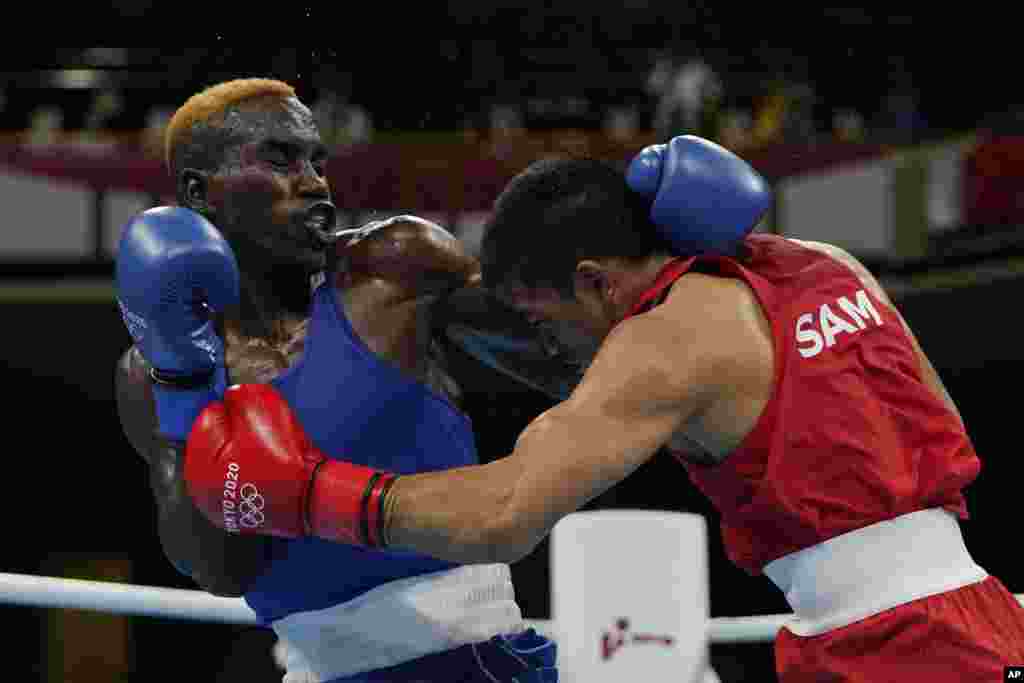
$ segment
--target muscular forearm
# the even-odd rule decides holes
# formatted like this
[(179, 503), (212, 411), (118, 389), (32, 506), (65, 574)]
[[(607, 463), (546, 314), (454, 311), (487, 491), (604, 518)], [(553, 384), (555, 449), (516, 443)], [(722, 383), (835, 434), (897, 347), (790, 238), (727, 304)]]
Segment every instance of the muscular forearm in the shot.
[[(512, 454), (492, 463), (439, 472), (398, 477), (385, 501), (385, 536), (390, 546), (413, 550), (456, 562), (514, 562), (531, 552), (562, 517), (577, 510), (621, 480), (653, 454), (678, 419), (668, 416), (645, 444), (609, 416), (610, 430), (594, 430), (595, 420), (580, 415), (567, 403), (562, 403), (533, 421), (520, 436)], [(602, 453), (612, 453), (613, 457), (596, 457)]]
[(533, 529), (516, 518), (516, 487), (523, 477), (519, 459), (511, 456), (488, 464), (399, 477), (385, 502), (385, 535), (389, 547), (413, 550), (445, 560), (462, 563), (514, 562), (529, 553), (546, 533), (546, 529)]
[(574, 436), (563, 421), (548, 419), (547, 415), (534, 421), (521, 435), (512, 454), (489, 464), (439, 472), (398, 477), (385, 503), (385, 536), (390, 546), (414, 550), (456, 562), (515, 562), (531, 552), (563, 516), (575, 511), (625, 476), (629, 471), (618, 465), (606, 468), (589, 466), (576, 460), (572, 451), (585, 437)]

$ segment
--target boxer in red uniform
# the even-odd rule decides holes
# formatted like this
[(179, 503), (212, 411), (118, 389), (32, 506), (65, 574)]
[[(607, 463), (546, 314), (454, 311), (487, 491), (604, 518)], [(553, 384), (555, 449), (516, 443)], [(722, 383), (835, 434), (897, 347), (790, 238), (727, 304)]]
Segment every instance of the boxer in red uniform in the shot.
[(777, 668), (782, 683), (834, 681), (1000, 681), (1005, 665), (1024, 663), (1024, 611), (1002, 583), (972, 562), (956, 520), (968, 517), (961, 490), (976, 478), (980, 465), (955, 405), (903, 319), (872, 275), (848, 253), (828, 245), (753, 234), (688, 257), (659, 238), (658, 221), (683, 220), (693, 236), (734, 220), (723, 214), (742, 198), (708, 202), (702, 183), (714, 189), (730, 171), (711, 173), (712, 165), (675, 145), (648, 162), (657, 167), (654, 200), (612, 167), (586, 160), (540, 161), (514, 179), (498, 200), (483, 243), (484, 281), (534, 320), (577, 348), (598, 347), (584, 378), (569, 398), (530, 423), (507, 458), (484, 465), (400, 477), (325, 459), (307, 440), (278, 398), (256, 387), (235, 387), (197, 420), (190, 436), (185, 475), (199, 507), (215, 520), (225, 464), (234, 462), (267, 496), (267, 522), (248, 533), (326, 537), (366, 546), (413, 549), (456, 561), (514, 561), (530, 551), (558, 520), (624, 478), (666, 444), (721, 513), (723, 536), (731, 559), (752, 574), (766, 573), (784, 592), (796, 615), (776, 640)]

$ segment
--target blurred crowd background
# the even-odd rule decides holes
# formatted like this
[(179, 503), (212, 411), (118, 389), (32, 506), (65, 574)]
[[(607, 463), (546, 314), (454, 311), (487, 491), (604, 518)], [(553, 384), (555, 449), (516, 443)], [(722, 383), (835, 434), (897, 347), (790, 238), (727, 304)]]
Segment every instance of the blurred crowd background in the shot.
[(312, 96), (337, 142), (352, 144), (372, 140), (375, 132), (459, 132), (476, 138), (549, 129), (582, 129), (624, 139), (650, 130), (663, 134), (685, 129), (721, 139), (739, 149), (785, 141), (860, 140), (869, 137), (897, 143), (916, 141), (964, 123), (964, 112), (948, 111), (924, 118), (919, 58), (878, 54), (866, 46), (841, 50), (825, 59), (784, 48), (757, 46), (743, 52), (686, 41), (659, 43), (659, 47), (618, 47), (602, 34), (608, 27), (561, 26), (569, 44), (527, 46), (484, 40), (439, 40), (431, 53), (417, 49), (415, 71), (431, 77), (426, 81), (410, 78), (409, 64), (396, 64), (392, 68), (353, 70), (348, 55), (332, 49), (262, 48), (60, 48), (18, 54), (30, 70), (17, 75), (4, 87), (2, 128), (26, 131), (35, 142), (59, 139), (70, 130), (81, 140), (158, 128), (188, 94), (211, 80), (238, 75), (236, 64), (245, 64), (245, 71), (293, 73), (292, 81)]
[[(872, 140), (895, 144), (913, 143), (974, 126), (999, 103), (971, 91), (971, 82), (948, 83), (949, 72), (936, 68), (934, 52), (886, 54), (868, 41), (816, 51), (755, 44), (739, 50), (713, 41), (672, 38), (672, 23), (655, 14), (647, 27), (609, 15), (588, 21), (573, 16), (554, 21), (544, 15), (494, 9), (486, 21), (516, 23), (521, 32), (505, 42), (461, 37), (413, 47), (410, 55), (383, 51), (373, 56), (345, 49), (234, 47), (186, 48), (22, 48), (5, 60), (11, 69), (0, 93), (0, 129), (21, 132), (20, 139), (40, 144), (58, 140), (99, 141), (108, 136), (156, 132), (185, 97), (205, 84), (244, 73), (286, 73), (321, 113), (331, 139), (340, 144), (368, 143), (377, 135), (414, 132), (458, 133), (471, 138), (497, 138), (534, 131), (576, 129), (624, 140), (649, 131), (662, 136), (686, 129), (742, 150), (781, 142), (852, 141)], [(837, 28), (858, 15), (858, 10), (832, 10)]]
[[(957, 400), (984, 463), (983, 475), (967, 494), (974, 521), (963, 526), (976, 560), (1019, 594), (1024, 588), (1015, 533), (1021, 475), (1015, 405), (1024, 359), (1014, 323), (1024, 288), (1024, 101), (987, 66), (980, 49), (965, 53), (939, 42), (920, 49), (912, 39), (914, 18), (871, 15), (865, 10), (820, 10), (803, 27), (817, 38), (814, 50), (756, 43), (732, 47), (722, 13), (690, 6), (631, 13), (632, 3), (581, 16), (454, 2), (450, 36), (407, 46), (400, 37), (377, 36), (386, 49), (245, 47), (165, 48), (4, 48), (0, 85), (0, 315), (8, 445), (1, 509), (11, 531), (0, 555), (0, 571), (192, 588), (162, 557), (144, 466), (121, 435), (113, 401), (113, 364), (129, 343), (113, 301), (111, 275), (119, 226), (134, 212), (170, 200), (171, 188), (160, 161), (162, 129), (177, 106), (204, 86), (235, 77), (268, 76), (290, 81), (315, 112), (333, 152), (328, 171), (344, 221), (391, 212), (415, 212), (440, 221), (473, 245), (491, 202), (508, 178), (534, 159), (547, 154), (588, 154), (623, 164), (645, 145), (687, 132), (709, 137), (749, 159), (776, 186), (776, 205), (762, 230), (834, 242), (858, 254), (883, 279)], [(228, 626), (3, 606), (6, 678), (13, 681), (139, 681), (155, 679), (258, 683), (279, 680), (269, 632)], [(669, 458), (658, 457), (591, 505), (685, 510), (708, 516), (711, 533), (711, 604), (713, 617), (786, 612), (781, 594), (765, 579), (748, 577), (727, 563), (715, 530), (716, 515)], [(482, 458), (497, 458), (509, 450), (519, 429), (549, 405), (544, 398), (484, 374), (470, 399)], [(723, 681), (774, 681), (771, 645), (714, 646), (713, 663)], [(526, 617), (549, 617), (547, 544), (513, 569)], [(506, 40), (480, 38), (482, 27), (505, 27)], [(137, 18), (153, 3), (121, 7)]]

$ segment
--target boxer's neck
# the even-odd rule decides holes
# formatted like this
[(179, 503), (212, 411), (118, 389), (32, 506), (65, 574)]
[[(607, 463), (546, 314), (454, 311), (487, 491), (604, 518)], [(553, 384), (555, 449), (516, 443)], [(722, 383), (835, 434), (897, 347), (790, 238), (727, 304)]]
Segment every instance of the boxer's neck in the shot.
[(609, 261), (614, 263), (612, 270), (616, 271), (614, 294), (610, 302), (614, 312), (613, 318), (618, 321), (625, 317), (647, 291), (654, 285), (665, 266), (678, 259), (666, 254), (656, 254), (638, 263), (629, 263), (617, 259)]
[(247, 268), (242, 275), (240, 305), (235, 313), (227, 316), (227, 324), (245, 338), (262, 340), (273, 346), (290, 343), (295, 329), (308, 318), (311, 299), (309, 275), (303, 267), (286, 267), (278, 265), (272, 268)]

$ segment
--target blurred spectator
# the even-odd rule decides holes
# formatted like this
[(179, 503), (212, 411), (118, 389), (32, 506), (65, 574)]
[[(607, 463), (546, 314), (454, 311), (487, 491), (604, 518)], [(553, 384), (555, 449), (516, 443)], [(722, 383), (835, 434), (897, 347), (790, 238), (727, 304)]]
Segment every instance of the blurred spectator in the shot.
[(712, 67), (698, 56), (678, 62), (678, 67), (665, 56), (658, 60), (648, 78), (648, 91), (658, 98), (653, 125), (658, 137), (665, 138), (683, 134), (694, 134), (712, 138), (717, 136), (713, 125), (717, 117), (717, 110), (724, 94), (722, 81)]
[(803, 143), (813, 141), (816, 135), (816, 128), (813, 111), (816, 100), (815, 90), (808, 84), (801, 82), (791, 82), (779, 79), (771, 86), (767, 94), (761, 101), (754, 118), (752, 138), (756, 144), (768, 144), (780, 142)]
[(603, 125), (605, 135), (610, 139), (617, 142), (624, 142), (635, 138), (638, 133), (639, 123), (639, 113), (635, 107), (613, 107), (606, 112)]
[(82, 128), (75, 140), (76, 144), (94, 145), (102, 142), (109, 137), (112, 120), (124, 111), (124, 100), (119, 92), (112, 90), (104, 90), (97, 93), (93, 98), (84, 120)]
[(487, 124), (487, 136), (490, 152), (496, 159), (511, 159), (523, 145), (527, 138), (527, 133), (522, 113), (518, 107), (504, 104), (495, 104), (489, 109)]
[(871, 123), (872, 138), (888, 144), (905, 145), (917, 142), (924, 128), (924, 121), (919, 109), (918, 92), (904, 59), (898, 56), (893, 56), (888, 59), (887, 80), (887, 91)]
[(570, 95), (560, 99), (559, 103), (560, 113), (564, 121), (568, 123), (568, 127), (572, 128), (585, 127), (587, 124), (588, 116), (592, 111), (592, 103), (590, 99), (581, 95)]
[(64, 115), (60, 108), (52, 106), (42, 106), (33, 110), (30, 117), (30, 126), (27, 143), (31, 147), (46, 147), (57, 143), (63, 135)]
[(670, 81), (674, 74), (676, 66), (675, 60), (667, 52), (663, 52), (656, 55), (646, 83), (646, 90), (653, 98), (658, 99), (668, 90)]
[(156, 107), (149, 110), (146, 115), (145, 126), (141, 138), (141, 143), (146, 154), (154, 158), (162, 159), (164, 152), (164, 133), (173, 115), (173, 108)]
[(924, 121), (919, 109), (917, 93), (911, 86), (905, 85), (894, 88), (883, 98), (880, 110), (872, 126), (872, 136), (881, 142), (897, 145), (908, 145), (917, 142), (924, 129)]
[(752, 136), (755, 143), (760, 145), (773, 143), (781, 140), (782, 122), (785, 115), (786, 103), (784, 91), (776, 86), (758, 104), (754, 118)]
[(833, 134), (836, 140), (842, 142), (863, 142), (865, 138), (865, 125), (863, 116), (857, 111), (851, 108), (840, 108), (835, 111), (833, 115)]
[(490, 109), (489, 130), (492, 138), (501, 138), (518, 136), (525, 132), (522, 113), (518, 108), (510, 105), (496, 105)]
[(809, 83), (803, 82), (797, 82), (788, 84), (785, 90), (787, 106), (782, 126), (782, 137), (786, 142), (799, 143), (806, 143), (813, 142), (817, 132), (814, 116), (814, 109), (817, 98), (815, 91)]
[[(80, 55), (80, 60), (86, 65), (96, 67), (124, 66), (128, 60), (128, 50), (131, 48), (117, 47), (91, 47), (89, 48), (84, 48)], [(127, 5), (130, 3), (125, 2), (117, 4), (122, 5)], [(137, 4), (134, 0), (130, 4)]]
[(743, 108), (729, 108), (722, 113), (719, 126), (719, 144), (735, 152), (739, 152), (753, 146), (754, 142), (753, 129), (753, 118), (750, 110)]
[(0, 132), (17, 128), (22, 126), (13, 125), (10, 108), (8, 106), (8, 100), (6, 91), (1, 84), (0, 87)]
[(363, 108), (350, 102), (347, 96), (336, 90), (323, 90), (314, 104), (313, 109), (324, 142), (329, 145), (350, 145), (368, 142), (373, 138), (373, 125), (370, 113)]

